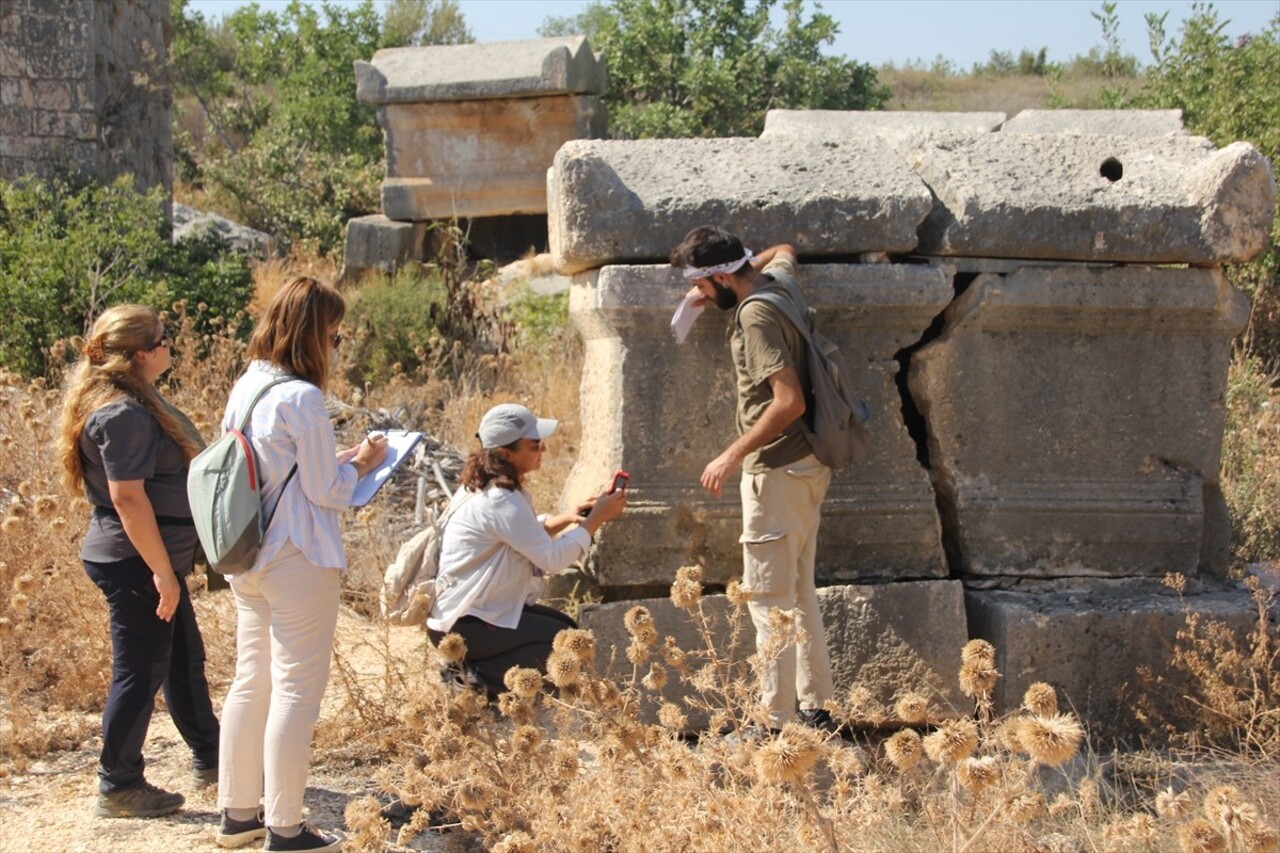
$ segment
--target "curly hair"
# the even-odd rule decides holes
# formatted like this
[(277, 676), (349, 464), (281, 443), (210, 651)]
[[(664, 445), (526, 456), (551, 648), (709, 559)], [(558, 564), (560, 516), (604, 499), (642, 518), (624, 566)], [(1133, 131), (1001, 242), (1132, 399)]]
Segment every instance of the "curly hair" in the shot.
[(78, 444), (89, 416), (104, 405), (126, 398), (134, 399), (147, 410), (165, 433), (179, 445), (188, 460), (203, 448), (203, 440), (184, 416), (138, 373), (134, 354), (152, 348), (163, 328), (154, 309), (138, 304), (122, 304), (107, 309), (93, 323), (88, 337), (81, 347), (82, 357), (71, 373), (64, 394), (57, 448), (64, 484), (72, 494), (80, 494), (84, 484), (83, 458)]
[(744, 249), (741, 241), (738, 237), (722, 228), (714, 226), (700, 226), (691, 230), (669, 256), (669, 263), (675, 267), (705, 267), (737, 261), (744, 256)]
[(323, 389), (329, 376), (331, 346), (328, 331), (342, 322), (346, 310), (344, 298), (331, 284), (312, 277), (298, 275), (286, 280), (271, 298), (250, 339), (248, 354), (249, 359), (265, 360)]
[(517, 442), (503, 448), (483, 449), (472, 452), (467, 459), (460, 476), (460, 483), (470, 491), (477, 492), (482, 491), (492, 485), (511, 491), (516, 491), (522, 488), (521, 479), (513, 463), (498, 450), (505, 449), (510, 450), (515, 448)]

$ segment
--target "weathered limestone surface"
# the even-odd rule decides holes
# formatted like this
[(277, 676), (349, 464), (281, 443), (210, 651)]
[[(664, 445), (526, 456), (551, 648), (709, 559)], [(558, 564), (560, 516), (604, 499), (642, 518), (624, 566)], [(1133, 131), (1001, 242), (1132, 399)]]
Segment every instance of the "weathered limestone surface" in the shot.
[(0, 177), (12, 179), (29, 174), (46, 175), (68, 167), (108, 181), (123, 173), (133, 173), (139, 188), (171, 187), (172, 157), (172, 100), (166, 64), (170, 18), (169, 4), (127, 0), (9, 0), (0, 4)]
[(391, 271), (408, 261), (424, 259), (424, 243), (427, 231), (427, 223), (403, 222), (393, 221), (382, 215), (371, 215), (348, 220), (344, 254), (344, 271), (375, 269)]
[(425, 103), (395, 103), (379, 108), (379, 119), (386, 141), (387, 177), (382, 186), (382, 209), (387, 218), (404, 221), (546, 213), (546, 172), (560, 146), (568, 140), (603, 136), (607, 130), (604, 106), (594, 97), (577, 95)]
[[(608, 587), (641, 587), (669, 582), (678, 566), (701, 561), (709, 583), (722, 583), (741, 574), (741, 512), (736, 480), (716, 499), (698, 484), (702, 469), (735, 437), (733, 373), (724, 336), (732, 315), (707, 309), (684, 344), (676, 345), (669, 329), (670, 315), (688, 287), (677, 271), (667, 266), (610, 266), (576, 278), (570, 294), (570, 316), (586, 342), (581, 401), (582, 445), (564, 492), (566, 502), (591, 494), (615, 469), (624, 468), (634, 474), (628, 512), (598, 533), (595, 556), (599, 582)], [(933, 493), (901, 414), (895, 353), (916, 342), (953, 295), (947, 271), (929, 266), (864, 265), (803, 265), (799, 280), (811, 304), (821, 313), (823, 333), (839, 343), (853, 383), (871, 406), (874, 446), (866, 463), (837, 473), (827, 496), (817, 558), (818, 576), (826, 583), (877, 578), (933, 578), (946, 576)]]
[(1219, 264), (1249, 259), (1266, 247), (1275, 212), (1276, 186), (1268, 162), (1254, 147), (1241, 141), (1219, 150), (1203, 138), (1181, 135), (1145, 138), (1118, 135), (997, 133), (951, 140), (945, 144), (924, 143), (910, 155), (914, 169), (937, 197), (932, 211), (920, 228), (919, 253), (932, 255), (1168, 263)]
[(1184, 601), (1156, 580), (1127, 579), (1060, 582), (1008, 590), (966, 590), (965, 599), (973, 634), (996, 645), (997, 665), (1002, 675), (995, 698), (998, 713), (1018, 708), (1027, 687), (1038, 681), (1048, 682), (1058, 691), (1060, 707), (1076, 711), (1095, 734), (1118, 736), (1142, 734), (1144, 728), (1132, 710), (1143, 690), (1137, 670), (1146, 665), (1167, 679), (1165, 683), (1147, 693), (1167, 713), (1184, 677), (1166, 665), (1179, 628), (1184, 627), (1187, 611), (1225, 623), (1243, 634), (1257, 617), (1248, 593), (1238, 587), (1204, 585), (1200, 591), (1189, 590)]
[(963, 571), (974, 576), (1160, 575), (1173, 570), (1194, 574), (1199, 563), (1221, 564), (1226, 554), (1201, 552), (1221, 548), (1224, 513), (1217, 488), (1229, 343), (1248, 319), (1248, 302), (1214, 269), (1109, 268), (1078, 265), (1056, 269), (1030, 268), (1009, 275), (981, 274), (947, 310), (942, 335), (915, 354), (910, 373), (910, 390), (927, 421), (930, 463), (944, 510), (949, 512)]
[[(889, 715), (887, 723), (894, 723), (891, 706), (897, 696), (911, 689), (930, 695), (932, 711), (939, 719), (959, 714), (967, 702), (956, 690), (960, 647), (968, 640), (963, 590), (959, 581), (925, 581), (874, 585), (833, 586), (818, 590), (838, 699), (854, 686), (866, 688)], [(613, 659), (615, 674), (631, 672), (625, 653), (630, 641), (622, 619), (628, 609), (641, 604), (651, 612), (660, 637), (653, 659), (662, 661), (658, 649), (669, 635), (683, 651), (699, 654), (690, 659), (692, 672), (706, 662), (706, 643), (698, 627), (697, 614), (679, 610), (666, 597), (583, 606), (579, 624), (595, 633), (598, 667), (604, 670)], [(733, 608), (723, 595), (707, 595), (702, 598), (702, 611), (707, 620), (718, 659), (738, 662), (746, 678), (746, 659), (755, 652), (755, 633), (745, 608)], [(705, 730), (710, 722), (708, 713), (691, 708), (685, 698), (698, 699), (697, 691), (670, 671), (662, 698), (686, 709), (690, 731)], [(645, 712), (652, 722), (658, 704), (646, 703)]]
[(606, 87), (604, 63), (593, 55), (586, 39), (580, 36), (457, 45), (390, 48), (377, 51), (370, 62), (356, 61), (357, 99), (367, 104), (411, 103), (500, 99), (570, 93), (602, 93)]
[(1065, 133), (1070, 134), (1107, 134), (1134, 137), (1151, 137), (1185, 133), (1181, 109), (1155, 110), (1099, 110), (1063, 109), (1059, 110), (1023, 110), (1006, 122), (1001, 129), (1001, 133), (1022, 134)]
[(558, 270), (567, 274), (609, 264), (661, 261), (692, 227), (712, 222), (749, 236), (758, 248), (785, 241), (795, 245), (806, 259), (852, 255), (866, 251), (906, 252), (917, 246), (916, 229), (933, 204), (929, 192), (896, 153), (874, 138), (825, 143), (790, 138), (765, 139), (583, 140), (566, 143), (558, 152), (548, 179), (549, 244)]
[(794, 110), (775, 109), (767, 112), (761, 138), (789, 137), (819, 140), (838, 140), (866, 136), (879, 138), (895, 143), (931, 134), (962, 135), (975, 135), (991, 133), (1000, 129), (1006, 118), (1004, 112), (945, 112)]

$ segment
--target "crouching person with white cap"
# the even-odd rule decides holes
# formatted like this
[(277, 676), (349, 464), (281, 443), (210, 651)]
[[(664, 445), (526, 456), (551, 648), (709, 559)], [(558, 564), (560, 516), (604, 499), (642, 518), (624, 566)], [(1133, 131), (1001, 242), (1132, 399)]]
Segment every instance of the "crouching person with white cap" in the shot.
[(442, 533), (436, 600), (427, 622), (428, 634), (437, 646), (448, 633), (459, 634), (467, 647), (458, 675), (494, 697), (505, 690), (504, 675), (510, 667), (533, 667), (544, 673), (556, 633), (577, 625), (568, 615), (537, 602), (542, 593), (545, 575), (564, 572), (587, 553), (593, 536), (604, 523), (617, 517), (626, 508), (626, 491), (605, 492), (562, 515), (538, 516), (525, 487), (525, 477), (540, 467), (546, 439), (553, 434), (559, 422), (534, 416), (526, 407), (504, 403), (487, 411), (477, 433), (481, 447), (468, 457)]

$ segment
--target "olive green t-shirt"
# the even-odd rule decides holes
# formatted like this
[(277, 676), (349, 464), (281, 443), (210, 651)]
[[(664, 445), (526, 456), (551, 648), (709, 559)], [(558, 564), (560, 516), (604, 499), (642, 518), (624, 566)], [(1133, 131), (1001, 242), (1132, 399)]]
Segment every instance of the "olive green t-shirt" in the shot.
[[(736, 375), (737, 403), (736, 417), (739, 434), (745, 434), (760, 418), (773, 398), (768, 378), (788, 366), (796, 369), (802, 390), (810, 388), (804, 336), (777, 309), (763, 301), (755, 300), (741, 306), (730, 328), (730, 347)], [(760, 473), (788, 465), (812, 453), (797, 420), (776, 437), (743, 460), (746, 473)], [(759, 289), (775, 289), (786, 292), (788, 286), (794, 289), (795, 267), (793, 260), (786, 255), (775, 258), (761, 271), (773, 281)]]

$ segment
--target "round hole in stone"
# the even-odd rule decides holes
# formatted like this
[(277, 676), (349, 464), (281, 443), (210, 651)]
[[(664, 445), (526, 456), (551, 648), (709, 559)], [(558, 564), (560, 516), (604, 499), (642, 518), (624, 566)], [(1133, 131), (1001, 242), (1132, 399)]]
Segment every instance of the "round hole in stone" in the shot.
[(1119, 180), (1123, 177), (1123, 167), (1120, 161), (1113, 157), (1109, 157), (1102, 162), (1099, 171), (1100, 175), (1111, 182), (1115, 182)]

